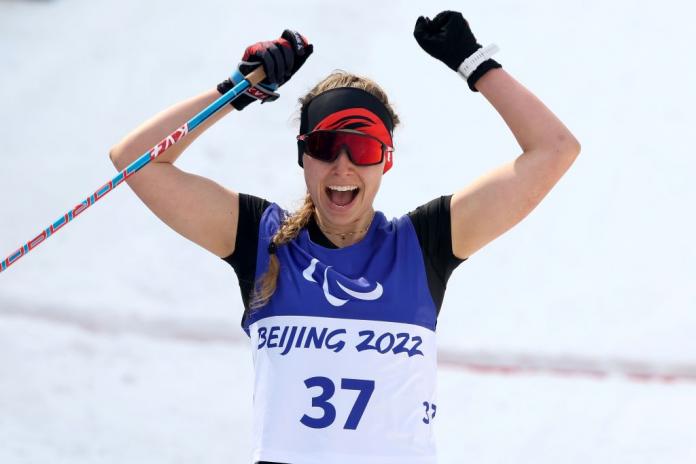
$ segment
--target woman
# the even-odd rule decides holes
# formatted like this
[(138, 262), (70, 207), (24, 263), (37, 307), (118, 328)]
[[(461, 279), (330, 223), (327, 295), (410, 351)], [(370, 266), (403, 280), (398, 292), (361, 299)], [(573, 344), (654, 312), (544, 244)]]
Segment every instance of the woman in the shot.
[(262, 65), (268, 78), (210, 119), (198, 131), (179, 142), (127, 182), (150, 209), (176, 231), (231, 263), (238, 276), (246, 310), (241, 324), (251, 339), (256, 375), (254, 391), (254, 458), (255, 462), (310, 463), (435, 463), (432, 427), (438, 413), (435, 398), (436, 354), (435, 325), (448, 277), (457, 265), (523, 219), (543, 198), (572, 164), (579, 152), (578, 141), (546, 107), (490, 58), (494, 48), (481, 48), (460, 13), (444, 11), (431, 20), (420, 16), (413, 34), (424, 50), (464, 76), (471, 90), (482, 93), (506, 121), (524, 153), (452, 195), (440, 197), (397, 219), (388, 220), (372, 206), (383, 176), (393, 165), (393, 130), (399, 121), (383, 91), (371, 80), (344, 73), (333, 73), (301, 100), (301, 124), (298, 139), (298, 162), (303, 168), (308, 192), (303, 206), (292, 215), (261, 198), (230, 191), (208, 180), (179, 170), (172, 163), (201, 132), (233, 109), (240, 110), (256, 100), (274, 101), (278, 87), (288, 80), (314, 51), (303, 35), (286, 30), (277, 41), (257, 43), (247, 48), (237, 71), (216, 89), (172, 107), (138, 128), (110, 151), (113, 162), (120, 169), (218, 97), (255, 68)]

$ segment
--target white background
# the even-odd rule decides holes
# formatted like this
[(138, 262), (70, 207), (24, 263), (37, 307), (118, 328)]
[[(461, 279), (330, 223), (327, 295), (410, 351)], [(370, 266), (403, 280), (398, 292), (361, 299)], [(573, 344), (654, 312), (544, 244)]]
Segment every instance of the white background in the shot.
[[(549, 1), (429, 2), (268, 2), (264, 3), (83, 0), (30, 1), (0, 0), (0, 260), (115, 175), (107, 150), (142, 121), (171, 104), (208, 89), (229, 75), (247, 44), (276, 37), (287, 27), (302, 31), (315, 45), (315, 53), (274, 102), (230, 115), (205, 134), (182, 157), (177, 165), (241, 192), (253, 193), (294, 209), (304, 192), (301, 171), (296, 164), (297, 98), (335, 68), (373, 77), (387, 91), (403, 122), (395, 133), (395, 166), (384, 179), (375, 207), (395, 217), (437, 196), (453, 192), (520, 153), (513, 137), (489, 104), (446, 67), (421, 51), (411, 34), (416, 17), (449, 8), (462, 11), (482, 44), (496, 42), (502, 50), (496, 59), (549, 106), (582, 142), (583, 152), (565, 177), (528, 218), (465, 262), (451, 277), (438, 328), (441, 348), (458, 353), (487, 353), (499, 360), (523, 355), (544, 359), (582, 358), (609, 371), (617, 359), (662, 368), (696, 365), (696, 237), (693, 138), (696, 68), (693, 58), (693, 9), (685, 2), (559, 2)], [(226, 263), (168, 230), (124, 185), (0, 276), (0, 462), (241, 462), (249, 462), (252, 365), (239, 323), (243, 309), (234, 273)], [(445, 368), (440, 371), (439, 462), (688, 463), (696, 459), (696, 382), (638, 383), (618, 374), (602, 380), (541, 374), (505, 376)]]

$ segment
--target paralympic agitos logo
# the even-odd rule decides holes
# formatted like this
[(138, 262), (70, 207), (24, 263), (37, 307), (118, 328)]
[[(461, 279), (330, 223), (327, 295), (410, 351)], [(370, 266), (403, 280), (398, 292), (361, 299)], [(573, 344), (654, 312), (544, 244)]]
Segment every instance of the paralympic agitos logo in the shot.
[[(383, 286), (377, 281), (374, 286), (367, 280), (363, 277), (356, 279), (349, 279), (339, 274), (334, 271), (329, 273), (331, 266), (327, 266), (322, 263), (316, 258), (312, 258), (310, 264), (302, 273), (304, 279), (310, 282), (316, 283), (320, 285), (323, 291), (324, 296), (331, 305), (338, 307), (342, 306), (352, 299), (355, 300), (370, 301), (379, 299), (383, 293)], [(331, 293), (329, 286), (329, 280), (335, 283), (342, 293), (342, 298)], [(317, 263), (325, 270), (317, 273), (324, 279), (321, 285), (314, 277), (317, 270)]]

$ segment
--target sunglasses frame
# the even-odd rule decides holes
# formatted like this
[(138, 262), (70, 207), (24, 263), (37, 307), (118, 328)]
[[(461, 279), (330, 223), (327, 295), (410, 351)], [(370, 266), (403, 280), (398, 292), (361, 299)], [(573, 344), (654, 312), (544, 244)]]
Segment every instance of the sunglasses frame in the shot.
[(317, 131), (312, 131), (305, 134), (301, 134), (296, 137), (297, 141), (302, 143), (303, 152), (317, 160), (329, 163), (336, 161), (340, 153), (335, 155), (332, 159), (326, 160), (315, 156), (306, 150), (306, 139), (311, 135), (315, 133), (330, 133), (351, 134), (372, 139), (378, 142), (381, 146), (381, 156), (378, 162), (367, 164), (359, 164), (354, 162), (350, 149), (346, 145), (346, 152), (351, 162), (357, 166), (372, 166), (381, 164), (384, 161), (386, 153), (394, 152), (394, 148), (389, 146), (376, 137), (358, 131), (348, 130), (315, 130)]

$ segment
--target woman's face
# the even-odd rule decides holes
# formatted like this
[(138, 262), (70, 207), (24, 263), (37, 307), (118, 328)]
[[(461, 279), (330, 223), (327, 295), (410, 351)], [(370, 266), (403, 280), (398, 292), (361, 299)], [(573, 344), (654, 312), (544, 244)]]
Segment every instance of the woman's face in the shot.
[(350, 160), (344, 148), (337, 159), (332, 162), (321, 161), (304, 154), (303, 158), (304, 174), (307, 187), (322, 223), (336, 228), (347, 227), (351, 229), (368, 226), (374, 212), (373, 201), (379, 189), (384, 170), (384, 160), (380, 165), (366, 166), (356, 166)]

